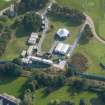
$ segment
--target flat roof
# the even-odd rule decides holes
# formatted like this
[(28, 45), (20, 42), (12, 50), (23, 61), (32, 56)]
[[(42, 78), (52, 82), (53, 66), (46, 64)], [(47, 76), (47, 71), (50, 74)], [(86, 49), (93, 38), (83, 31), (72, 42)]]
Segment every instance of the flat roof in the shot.
[(0, 95), (0, 105), (18, 105), (20, 102), (20, 100), (15, 98), (15, 97), (7, 95), (8, 94), (2, 94), (4, 95)]
[(67, 29), (63, 28), (61, 28), (57, 31), (57, 35), (62, 38), (63, 37), (68, 37), (70, 33)]
[(69, 44), (66, 44), (59, 42), (56, 47), (55, 50), (56, 53), (65, 54), (66, 54), (70, 46)]
[(32, 32), (29, 38), (28, 43), (31, 44), (35, 44), (37, 39), (38, 39), (38, 33), (36, 33)]

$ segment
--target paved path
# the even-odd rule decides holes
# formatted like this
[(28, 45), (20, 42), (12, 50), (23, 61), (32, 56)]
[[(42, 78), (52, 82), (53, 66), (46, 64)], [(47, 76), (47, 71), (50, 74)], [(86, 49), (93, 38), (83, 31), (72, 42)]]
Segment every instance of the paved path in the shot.
[(87, 23), (89, 25), (95, 38), (100, 42), (103, 44), (105, 44), (105, 41), (99, 37), (99, 34), (98, 36), (95, 30), (95, 26), (93, 21), (92, 18), (85, 13), (83, 14), (86, 16), (86, 20), (81, 29), (78, 35), (78, 36), (74, 42), (68, 55), (70, 57), (71, 57), (75, 49), (76, 48), (79, 41), (81, 37), (83, 31)]
[(68, 55), (68, 57), (71, 57), (75, 49), (76, 48), (79, 41), (81, 37), (82, 33), (83, 32), (86, 25), (88, 23), (87, 20), (86, 20), (81, 29), (79, 33), (72, 46), (71, 47), (70, 51)]
[(42, 52), (41, 49), (43, 42), (47, 34), (46, 34), (49, 28), (49, 23), (47, 15), (47, 12), (48, 8), (52, 6), (53, 2), (50, 2), (50, 3), (43, 13), (42, 14), (42, 15), (45, 19), (45, 28), (42, 33), (42, 36), (38, 45), (38, 51), (39, 53)]
[(4, 12), (5, 12), (11, 8), (9, 7), (6, 8), (0, 11), (0, 16), (2, 16)]
[(86, 20), (88, 23), (91, 29), (94, 36), (97, 40), (103, 44), (105, 44), (105, 40), (103, 40), (103, 39), (98, 36), (100, 35), (97, 35), (95, 28), (94, 22), (93, 22), (92, 18), (85, 13), (83, 14), (86, 16)]

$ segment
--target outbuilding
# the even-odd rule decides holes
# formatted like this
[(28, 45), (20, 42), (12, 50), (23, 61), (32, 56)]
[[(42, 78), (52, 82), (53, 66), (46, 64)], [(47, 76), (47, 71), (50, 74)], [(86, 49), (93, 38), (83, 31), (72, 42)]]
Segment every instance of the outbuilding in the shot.
[(57, 32), (58, 33), (56, 33), (59, 38), (65, 38), (69, 36), (70, 35), (72, 34), (68, 31), (68, 30), (64, 28), (60, 28)]
[(27, 52), (26, 50), (23, 50), (21, 54), (22, 57), (25, 57)]
[(54, 52), (60, 54), (64, 55), (68, 52), (70, 45), (68, 44), (66, 44), (59, 42), (55, 48)]
[(0, 94), (0, 105), (20, 105), (21, 102), (20, 99), (18, 99), (13, 96), (7, 95), (9, 94), (3, 93), (5, 94)]
[(38, 38), (38, 33), (36, 33), (32, 32), (28, 40), (28, 43), (33, 45), (37, 43), (36, 42)]

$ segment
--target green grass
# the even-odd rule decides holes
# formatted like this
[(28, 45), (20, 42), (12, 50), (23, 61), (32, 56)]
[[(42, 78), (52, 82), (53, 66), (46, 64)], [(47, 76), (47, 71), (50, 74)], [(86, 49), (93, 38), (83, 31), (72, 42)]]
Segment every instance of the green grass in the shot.
[(104, 64), (105, 62), (105, 52), (104, 54), (105, 50), (105, 46), (99, 43), (95, 40), (94, 39), (92, 40), (87, 44), (85, 45), (79, 45), (75, 52), (81, 52), (82, 53), (88, 58), (89, 62), (89, 70), (88, 68), (87, 72), (96, 74), (100, 75), (104, 75), (105, 77), (105, 70), (101, 70), (103, 69), (99, 66), (99, 63), (103, 62)]
[(18, 37), (20, 38), (15, 38), (11, 40), (8, 44), (5, 52), (1, 58), (1, 59), (6, 60), (11, 60), (19, 56), (23, 50), (27, 47), (25, 41), (26, 43), (27, 37)]
[(27, 80), (27, 78), (23, 77), (15, 78), (7, 77), (9, 78), (5, 77), (1, 77), (0, 75), (0, 93), (7, 93), (11, 95), (13, 95), (17, 97), (20, 96), (22, 92), (22, 88)]
[(99, 35), (103, 37), (104, 39), (105, 37), (105, 30), (104, 29), (105, 23), (104, 19), (105, 21), (105, 10), (104, 12), (105, 8), (105, 0), (78, 0), (80, 1), (74, 0), (56, 0), (59, 4), (70, 7), (76, 8), (84, 12), (85, 12), (92, 17), (95, 23), (96, 27), (97, 30), (96, 30)]
[(8, 2), (5, 0), (0, 0), (0, 10), (5, 8), (10, 5), (11, 1), (8, 1)]
[(42, 50), (45, 51), (49, 51), (53, 45), (55, 40), (54, 38), (56, 33), (57, 32), (59, 28), (65, 28), (69, 30), (72, 34), (71, 36), (66, 39), (68, 40), (62, 41), (69, 44), (72, 44), (77, 36), (80, 30), (81, 26), (74, 26), (70, 24), (72, 23), (67, 22), (69, 21), (64, 19), (60, 19), (56, 17), (54, 18), (49, 18), (50, 25), (53, 25), (54, 27), (47, 35), (44, 42), (43, 41)]
[(82, 98), (88, 101), (93, 98), (96, 98), (97, 97), (96, 94), (95, 94), (91, 92), (83, 92), (76, 94), (78, 95), (72, 96), (71, 93), (71, 89), (69, 92), (68, 89), (70, 87), (67, 86), (65, 86), (61, 88), (60, 89), (53, 92), (47, 96), (43, 96), (45, 95), (43, 93), (44, 89), (39, 89), (41, 90), (36, 91), (35, 96), (35, 104), (38, 105), (48, 105), (48, 104), (51, 100), (55, 100), (66, 101), (64, 100), (70, 101), (71, 100), (75, 102), (75, 105), (79, 105), (79, 102), (81, 98)]
[(105, 21), (103, 20), (102, 19), (99, 23), (98, 30), (98, 32), (101, 38), (105, 40)]
[[(104, 28), (105, 24), (104, 22), (105, 16), (105, 11), (104, 13), (105, 7), (105, 1), (103, 0), (79, 0), (77, 3), (77, 0), (55, 0), (58, 1), (60, 5), (66, 6), (76, 8), (82, 11), (84, 11), (93, 18), (96, 28), (97, 33), (103, 38), (105, 38), (105, 32)], [(105, 77), (105, 70), (101, 70), (103, 69), (99, 66), (100, 61), (101, 62), (105, 63), (105, 45), (104, 45), (97, 41), (93, 38), (88, 44), (84, 45), (78, 45), (78, 47), (76, 51), (76, 52), (80, 52), (84, 54), (89, 60), (89, 70), (88, 68), (87, 72), (92, 73), (93, 73), (100, 75), (104, 75)]]

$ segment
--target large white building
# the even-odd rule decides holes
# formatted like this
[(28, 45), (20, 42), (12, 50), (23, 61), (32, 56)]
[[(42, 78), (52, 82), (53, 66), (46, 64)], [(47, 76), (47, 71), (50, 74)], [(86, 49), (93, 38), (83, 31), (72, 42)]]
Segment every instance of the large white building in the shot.
[(57, 31), (57, 35), (61, 38), (65, 38), (68, 37), (71, 33), (66, 29), (65, 28), (61, 28)]
[(44, 59), (40, 57), (32, 56), (29, 58), (33, 61), (37, 61), (40, 62), (51, 65), (53, 64), (53, 61), (48, 59)]
[(68, 51), (70, 47), (70, 45), (59, 42), (55, 48), (54, 52), (57, 53), (65, 55)]
[(0, 94), (0, 105), (20, 105), (21, 102), (20, 99), (18, 99), (13, 96), (7, 95), (9, 94), (3, 93), (5, 94)]
[(38, 38), (38, 34), (33, 32), (32, 32), (29, 38), (28, 43), (33, 45), (37, 43), (36, 42)]
[(33, 56), (29, 56), (25, 58), (23, 58), (21, 59), (22, 63), (29, 64), (33, 64), (31, 63), (35, 61), (46, 64), (53, 65), (53, 61), (48, 59), (40, 58), (42, 57)]

